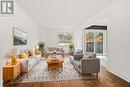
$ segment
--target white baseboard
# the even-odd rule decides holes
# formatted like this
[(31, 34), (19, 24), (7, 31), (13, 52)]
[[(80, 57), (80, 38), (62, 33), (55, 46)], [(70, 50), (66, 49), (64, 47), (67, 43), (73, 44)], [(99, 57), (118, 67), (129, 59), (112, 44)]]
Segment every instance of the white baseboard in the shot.
[(123, 75), (123, 74), (115, 72), (115, 71), (108, 68), (107, 69), (108, 71), (113, 74), (117, 76), (130, 83), (130, 79), (126, 76)]

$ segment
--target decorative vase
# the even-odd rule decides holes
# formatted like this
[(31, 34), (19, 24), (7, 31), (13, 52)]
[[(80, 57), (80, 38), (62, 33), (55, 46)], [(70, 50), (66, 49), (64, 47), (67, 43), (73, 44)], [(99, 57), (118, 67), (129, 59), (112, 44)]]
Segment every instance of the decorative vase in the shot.
[(56, 52), (53, 52), (53, 60), (58, 60)]

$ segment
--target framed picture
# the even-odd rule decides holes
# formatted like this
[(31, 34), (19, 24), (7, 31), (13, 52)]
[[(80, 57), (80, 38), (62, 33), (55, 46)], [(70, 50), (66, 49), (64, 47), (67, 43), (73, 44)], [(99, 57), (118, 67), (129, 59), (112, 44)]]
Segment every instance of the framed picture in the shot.
[(72, 43), (72, 33), (68, 32), (60, 32), (58, 35), (58, 41), (59, 45), (66, 45)]
[(13, 28), (13, 44), (14, 46), (19, 45), (27, 45), (27, 32), (24, 31), (19, 29), (20, 28), (14, 27)]

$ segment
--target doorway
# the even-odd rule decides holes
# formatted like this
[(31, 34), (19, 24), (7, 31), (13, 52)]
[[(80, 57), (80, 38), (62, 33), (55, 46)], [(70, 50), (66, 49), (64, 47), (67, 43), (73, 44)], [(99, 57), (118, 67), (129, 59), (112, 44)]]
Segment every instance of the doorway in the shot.
[(85, 29), (84, 36), (85, 37), (84, 44), (84, 50), (85, 54), (87, 52), (92, 52), (96, 53), (96, 56), (101, 59), (101, 64), (105, 66), (107, 65), (107, 26), (101, 26), (97, 25), (99, 26), (95, 25), (97, 26), (91, 26)]

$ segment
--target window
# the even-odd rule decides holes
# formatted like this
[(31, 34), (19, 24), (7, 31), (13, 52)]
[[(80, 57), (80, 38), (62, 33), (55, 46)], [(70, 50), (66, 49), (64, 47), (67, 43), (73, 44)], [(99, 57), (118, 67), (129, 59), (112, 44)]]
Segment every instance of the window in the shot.
[(58, 44), (61, 45), (67, 45), (71, 43), (72, 43), (72, 34), (71, 33), (63, 32), (61, 34), (60, 32), (58, 36), (59, 42)]
[(101, 32), (87, 32), (86, 35), (86, 42), (85, 40), (86, 44), (86, 52), (92, 52), (99, 53), (103, 53), (103, 33)]
[(96, 38), (96, 45), (95, 43), (96, 47), (96, 53), (103, 53), (103, 34), (104, 33), (101, 32), (97, 33)]
[(88, 32), (86, 35), (86, 48), (88, 49), (85, 49), (89, 52), (94, 52), (94, 36), (93, 32)]

